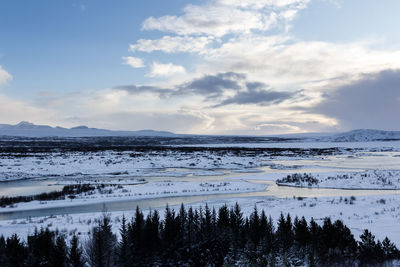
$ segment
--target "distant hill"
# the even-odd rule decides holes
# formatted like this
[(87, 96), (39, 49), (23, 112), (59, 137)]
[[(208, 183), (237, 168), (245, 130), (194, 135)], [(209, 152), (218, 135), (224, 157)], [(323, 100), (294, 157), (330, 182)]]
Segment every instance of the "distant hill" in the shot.
[(391, 141), (396, 140), (400, 141), (400, 131), (388, 131), (368, 129), (361, 129), (340, 133), (307, 133), (291, 134), (268, 136), (231, 136), (185, 135), (181, 135), (166, 131), (145, 130), (131, 131), (116, 131), (104, 129), (90, 128), (86, 126), (79, 126), (71, 128), (53, 127), (46, 125), (36, 125), (32, 123), (23, 121), (15, 125), (4, 124), (0, 124), (0, 136), (33, 137), (91, 137), (114, 136), (134, 137), (138, 136), (159, 137), (178, 137), (186, 139), (190, 138), (193, 143), (238, 143), (257, 142), (261, 143), (268, 142), (358, 142), (381, 141)]
[(379, 141), (387, 141), (400, 140), (400, 131), (388, 131), (369, 129), (358, 129), (347, 132), (335, 134), (318, 138), (317, 137), (318, 141), (322, 141), (343, 142), (358, 142)]
[(9, 136), (32, 137), (89, 137), (93, 136), (97, 137), (102, 136), (157, 136), (168, 137), (177, 136), (174, 133), (166, 131), (143, 130), (135, 131), (115, 131), (103, 129), (91, 128), (84, 126), (72, 127), (74, 128), (53, 127), (46, 125), (36, 125), (32, 123), (23, 121), (15, 125), (4, 124), (0, 124), (0, 136)]

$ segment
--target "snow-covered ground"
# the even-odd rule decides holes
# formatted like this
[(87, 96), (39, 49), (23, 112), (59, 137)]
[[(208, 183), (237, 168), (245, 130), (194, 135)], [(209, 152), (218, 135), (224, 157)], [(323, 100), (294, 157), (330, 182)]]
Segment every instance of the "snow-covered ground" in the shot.
[(277, 180), (278, 184), (292, 186), (316, 188), (332, 188), (355, 189), (400, 189), (400, 170), (366, 170), (368, 171), (352, 172), (344, 172), (312, 173), (314, 174), (300, 173), (290, 174)]
[(255, 155), (238, 155), (231, 153), (222, 155), (204, 150), (191, 153), (183, 153), (176, 151), (169, 150), (162, 153), (150, 152), (117, 152), (113, 151), (91, 152), (51, 153), (37, 153), (29, 155), (0, 155), (0, 181), (8, 181), (33, 178), (54, 177), (62, 176), (66, 178), (71, 177), (75, 178), (81, 176), (83, 180), (88, 177), (104, 176), (121, 177), (146, 177), (150, 176), (167, 177), (171, 177), (193, 175), (199, 176), (204, 175), (222, 175), (221, 169), (230, 170), (242, 170), (249, 168), (264, 166), (265, 161), (270, 158), (262, 153)]
[[(257, 204), (257, 209), (263, 209), (276, 220), (281, 212), (321, 220), (329, 215), (333, 220), (340, 219), (351, 228), (356, 237), (366, 228), (382, 240), (386, 235), (400, 247), (400, 195), (387, 189), (400, 189), (400, 142), (312, 143), (304, 143), (256, 144), (244, 144), (243, 148), (254, 148), (254, 151), (242, 149), (218, 149), (230, 146), (239, 148), (238, 144), (228, 145), (224, 144), (203, 145), (217, 149), (203, 149), (183, 150), (176, 149), (131, 151), (104, 150), (100, 151), (80, 151), (16, 153), (0, 153), (0, 181), (22, 180), (3, 183), (17, 188), (26, 179), (30, 182), (52, 180), (52, 187), (78, 183), (102, 184), (106, 186), (91, 193), (77, 195), (72, 199), (38, 202), (18, 203), (11, 207), (0, 208), (0, 213), (38, 210), (47, 208), (70, 207), (93, 204), (152, 199), (161, 199), (159, 203), (152, 206), (152, 209), (159, 209), (162, 215), (167, 198), (185, 196), (185, 202), (197, 207), (206, 203), (216, 207), (225, 204), (232, 205), (237, 201), (247, 216)], [(59, 230), (69, 235), (77, 232), (84, 239), (101, 213), (81, 213), (0, 221), (0, 234), (8, 235), (18, 233), (23, 236), (41, 226)], [(274, 181), (296, 173), (308, 173), (319, 181), (310, 184), (306, 181), (282, 183), (292, 186), (304, 186), (313, 188), (277, 187)], [(128, 217), (133, 216), (135, 206), (128, 210), (111, 212), (116, 233), (123, 213)], [(358, 191), (325, 189), (321, 188), (371, 189), (385, 189), (381, 191)], [(194, 196), (211, 196), (208, 200), (200, 202)], [(268, 185), (271, 194), (267, 196), (265, 189)], [(279, 148), (270, 150), (262, 148)]]
[[(400, 195), (385, 195), (381, 196), (334, 197), (314, 198), (287, 198), (265, 197), (233, 198), (211, 200), (207, 202), (209, 206), (216, 208), (224, 204), (233, 205), (238, 201), (245, 215), (249, 215), (253, 210), (256, 205), (258, 210), (264, 209), (267, 215), (271, 215), (275, 222), (275, 224), (281, 212), (285, 213), (289, 213), (293, 216), (305, 216), (307, 220), (313, 217), (317, 222), (322, 223), (323, 218), (330, 217), (334, 220), (338, 219), (342, 220), (352, 231), (356, 238), (362, 233), (363, 229), (369, 229), (381, 241), (386, 235), (398, 246), (400, 246), (400, 228), (398, 227), (400, 222)], [(0, 221), (1, 234), (8, 236), (16, 232), (23, 236), (34, 231), (35, 227), (48, 227), (51, 229), (58, 229), (69, 237), (73, 234), (78, 234), (84, 241), (99, 216), (100, 217), (102, 213), (84, 213), (80, 214), (63, 215), (13, 220)], [(134, 216), (134, 207), (131, 211), (115, 212), (110, 213), (112, 218), (114, 230), (117, 233), (120, 225), (122, 214), (129, 218)], [(189, 204), (194, 207), (204, 206), (205, 202)], [(164, 207), (157, 208), (163, 217)], [(171, 206), (176, 210), (180, 207), (178, 206)], [(143, 211), (146, 214), (148, 210)]]
[(85, 205), (95, 203), (106, 203), (116, 201), (125, 201), (155, 198), (161, 198), (181, 196), (188, 196), (237, 193), (261, 191), (265, 190), (266, 185), (261, 183), (252, 183), (240, 180), (207, 182), (183, 182), (167, 180), (160, 182), (154, 182), (136, 185), (110, 185), (98, 188), (93, 191), (74, 195), (72, 199), (68, 197), (62, 200), (40, 201), (23, 202), (4, 207), (0, 207), (0, 213), (6, 212), (17, 211), (35, 210), (39, 209), (48, 208), (75, 206)]

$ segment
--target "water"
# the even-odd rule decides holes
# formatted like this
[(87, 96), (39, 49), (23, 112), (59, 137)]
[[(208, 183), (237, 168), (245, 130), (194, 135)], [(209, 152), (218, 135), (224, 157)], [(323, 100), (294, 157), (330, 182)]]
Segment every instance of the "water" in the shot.
[[(278, 186), (272, 181), (276, 176), (288, 173), (303, 172), (326, 172), (349, 171), (363, 171), (367, 169), (400, 169), (400, 161), (399, 152), (389, 152), (375, 152), (361, 153), (353, 155), (327, 156), (320, 159), (302, 159), (276, 160), (269, 162), (282, 165), (285, 169), (272, 169), (268, 166), (260, 168), (265, 172), (261, 174), (257, 174), (259, 180), (251, 180), (251, 182), (258, 183), (263, 183), (269, 185), (265, 191), (258, 192), (193, 196), (169, 197), (136, 200), (114, 201), (105, 204), (108, 211), (122, 211), (135, 209), (138, 206), (143, 209), (164, 207), (167, 203), (171, 205), (186, 204), (205, 201), (213, 199), (222, 199), (248, 197), (277, 197), (282, 198), (303, 197), (319, 197), (376, 195), (389, 194), (399, 194), (400, 190), (356, 190), (305, 188)], [(0, 196), (5, 195), (9, 196), (24, 195), (30, 195), (57, 190), (61, 190), (63, 186), (57, 184), (59, 178), (51, 178), (44, 180), (28, 180), (0, 183)], [(43, 208), (35, 210), (6, 212), (0, 212), (0, 220), (6, 220), (42, 216), (94, 212), (102, 212), (104, 203), (94, 203), (75, 206), (65, 207)], [(244, 178), (249, 177), (250, 173), (234, 173), (233, 171), (223, 170), (224, 175), (212, 176), (155, 177), (146, 177), (146, 181), (153, 182), (168, 180), (181, 181), (223, 181), (230, 177), (240, 177)], [(172, 171), (185, 172), (185, 169), (168, 169), (165, 171)], [(299, 165), (298, 169), (289, 169), (294, 165)]]
[(0, 196), (25, 196), (51, 192), (52, 191), (59, 191), (63, 189), (63, 185), (57, 185), (58, 179), (46, 179), (38, 180), (33, 180), (14, 181), (4, 182), (0, 182)]
[(142, 209), (157, 208), (164, 207), (167, 205), (178, 205), (182, 203), (186, 205), (191, 203), (207, 201), (208, 200), (221, 199), (259, 197), (272, 197), (285, 198), (302, 197), (304, 198), (338, 196), (348, 197), (353, 196), (379, 195), (388, 194), (400, 194), (400, 190), (355, 190), (333, 189), (301, 188), (282, 186), (278, 186), (272, 181), (249, 180), (252, 182), (267, 184), (268, 186), (265, 191), (256, 192), (229, 194), (202, 195), (196, 196), (183, 196), (133, 200), (116, 201), (101, 203), (84, 204), (76, 206), (58, 207), (44, 208), (33, 210), (5, 212), (0, 212), (0, 220), (12, 220), (33, 217), (38, 217), (58, 215), (69, 214), (83, 213), (102, 212), (105, 208), (108, 212), (133, 210), (138, 206)]

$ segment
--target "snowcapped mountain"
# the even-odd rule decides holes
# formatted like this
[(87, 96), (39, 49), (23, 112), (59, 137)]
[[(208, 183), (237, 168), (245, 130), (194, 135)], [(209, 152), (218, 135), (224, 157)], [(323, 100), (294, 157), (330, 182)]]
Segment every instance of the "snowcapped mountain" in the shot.
[(115, 131), (103, 129), (91, 128), (84, 126), (79, 126), (71, 128), (56, 127), (52, 127), (47, 125), (36, 125), (29, 122), (23, 121), (15, 125), (4, 124), (0, 124), (0, 136), (12, 136), (35, 137), (80, 137), (103, 136), (160, 136), (167, 137), (176, 136), (174, 133), (165, 131), (144, 130), (134, 131)]
[[(0, 124), (0, 136), (38, 137), (90, 137), (113, 136), (137, 136), (182, 137), (196, 137), (196, 135), (180, 135), (165, 131), (144, 130), (132, 131), (116, 131), (103, 129), (91, 128), (84, 126), (79, 126), (71, 128), (64, 128), (59, 126), (53, 127), (46, 125), (38, 125), (25, 121), (23, 121), (15, 125)], [(360, 129), (342, 133), (312, 133), (292, 134), (271, 136), (265, 137), (270, 141), (277, 141), (273, 138), (284, 138), (280, 141), (284, 143), (286, 139), (290, 142), (294, 139), (298, 142), (358, 142), (381, 141), (391, 141), (396, 140), (400, 141), (400, 131), (388, 131), (368, 129)], [(201, 138), (198, 135), (196, 139)], [(253, 137), (257, 139), (261, 137)], [(213, 138), (213, 136), (208, 137)]]
[(318, 141), (344, 142), (358, 142), (379, 141), (391, 141), (396, 140), (400, 141), (400, 131), (388, 131), (369, 129), (358, 129), (347, 132), (335, 134), (328, 136), (317, 138)]

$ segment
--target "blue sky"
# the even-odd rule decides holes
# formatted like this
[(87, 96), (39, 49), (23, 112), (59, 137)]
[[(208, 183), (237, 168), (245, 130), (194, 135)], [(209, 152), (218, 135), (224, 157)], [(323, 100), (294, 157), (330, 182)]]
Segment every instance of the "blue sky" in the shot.
[[(0, 123), (16, 123), (24, 119), (36, 123), (70, 127), (83, 124), (94, 127), (129, 130), (149, 128), (185, 133), (224, 134), (267, 134), (316, 131), (336, 131), (360, 128), (379, 128), (400, 131), (399, 120), (393, 113), (400, 113), (400, 85), (398, 81), (400, 62), (400, 35), (396, 32), (400, 25), (397, 12), (400, 8), (400, 2), (395, 0), (376, 1), (372, 0), (212, 0), (207, 1), (161, 0), (138, 1), (130, 0), (113, 1), (86, 0), (44, 1), (2, 0), (0, 4)], [(347, 102), (348, 96), (353, 97), (357, 105)]]

